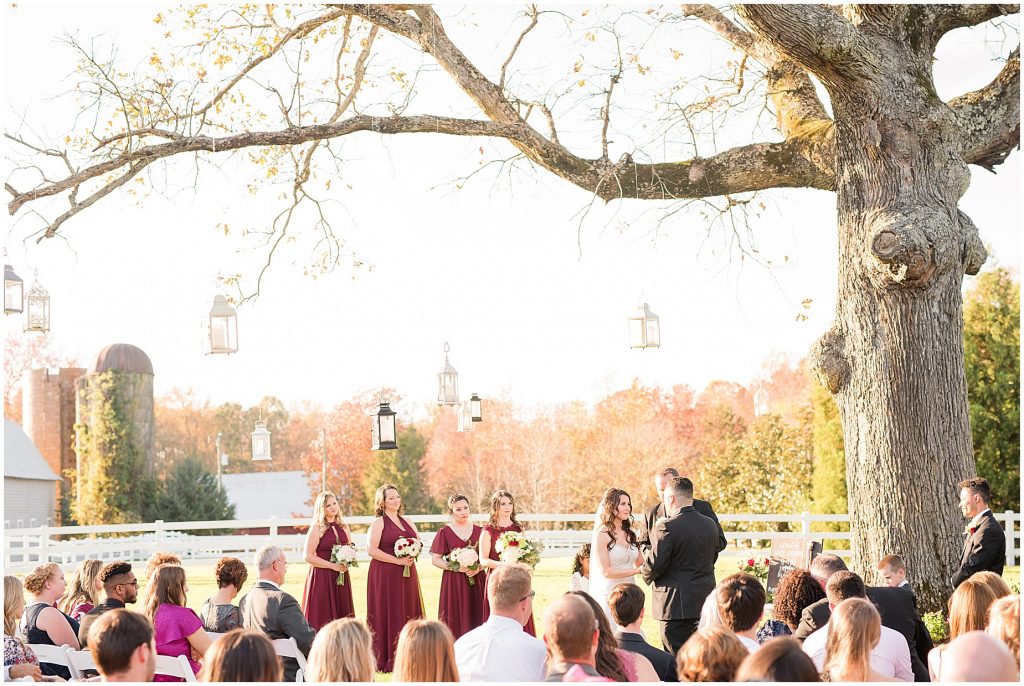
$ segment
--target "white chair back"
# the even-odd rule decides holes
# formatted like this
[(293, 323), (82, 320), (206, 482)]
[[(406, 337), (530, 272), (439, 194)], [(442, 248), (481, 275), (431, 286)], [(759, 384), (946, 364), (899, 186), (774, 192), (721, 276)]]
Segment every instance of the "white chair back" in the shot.
[(271, 641), (276, 654), (282, 657), (288, 657), (296, 660), (299, 668), (296, 677), (296, 682), (302, 682), (304, 678), (304, 673), (307, 669), (307, 665), (305, 656), (298, 648), (297, 643), (294, 637), (275, 639)]
[(98, 671), (90, 651), (86, 650), (75, 651), (68, 649), (67, 654), (70, 669), (73, 679), (80, 680), (85, 679), (85, 672), (90, 671)]
[(206, 634), (211, 641), (217, 641), (226, 634), (223, 633), (206, 631)]
[(187, 682), (197, 682), (196, 677), (188, 660), (183, 654), (176, 657), (160, 655), (156, 656), (156, 674), (182, 678)]
[(57, 646), (46, 644), (27, 644), (27, 646), (37, 657), (40, 662), (54, 664), (70, 668), (68, 653), (70, 649), (68, 645)]

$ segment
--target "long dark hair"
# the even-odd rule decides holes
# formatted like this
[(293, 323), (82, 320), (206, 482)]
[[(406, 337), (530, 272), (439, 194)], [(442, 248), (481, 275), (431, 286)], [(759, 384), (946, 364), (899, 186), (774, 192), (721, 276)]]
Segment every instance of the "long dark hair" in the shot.
[(499, 490), (494, 492), (491, 498), (491, 505), (490, 509), (489, 522), (494, 528), (498, 528), (497, 519), (499, 502), (502, 497), (506, 497), (512, 502), (512, 511), (510, 515), (510, 519), (514, 525), (519, 526), (516, 516), (516, 502), (514, 496), (509, 492), (505, 490)]
[(606, 678), (621, 682), (629, 681), (616, 650), (617, 642), (605, 612), (588, 593), (581, 591), (571, 591), (570, 594), (578, 596), (584, 599), (592, 609), (598, 624), (598, 644), (595, 659), (595, 668), (600, 675)]
[(631, 499), (628, 493), (623, 490), (615, 488), (609, 488), (605, 493), (602, 499), (600, 514), (601, 523), (609, 529), (610, 539), (607, 546), (609, 551), (616, 545), (615, 530), (621, 526), (626, 535), (628, 545), (637, 546), (637, 537), (632, 528), (633, 517), (631, 512), (629, 519), (625, 521), (619, 520), (616, 515), (619, 500), (624, 495), (630, 502), (630, 506), (632, 511)]

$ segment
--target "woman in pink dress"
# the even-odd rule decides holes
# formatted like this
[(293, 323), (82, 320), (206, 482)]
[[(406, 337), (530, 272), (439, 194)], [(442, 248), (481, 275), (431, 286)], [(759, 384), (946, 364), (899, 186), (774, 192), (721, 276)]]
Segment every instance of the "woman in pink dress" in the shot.
[[(510, 492), (503, 490), (498, 490), (492, 495), (489, 521), (485, 526), (480, 536), (480, 552), (481, 564), (488, 569), (502, 565), (499, 555), (495, 548), (497, 541), (501, 534), (507, 531), (519, 532), (523, 531), (516, 518), (515, 500)], [(523, 629), (532, 636), (536, 635), (532, 612)], [(486, 621), (489, 616), (489, 604), (485, 602), (483, 610), (483, 620)]]
[[(346, 564), (331, 562), (333, 546), (349, 544), (352, 540), (351, 531), (341, 518), (338, 500), (332, 492), (320, 492), (315, 501), (313, 517), (305, 542), (305, 559), (309, 567), (302, 598), (302, 609), (309, 625), (316, 631), (335, 619), (355, 616), (352, 587)], [(344, 575), (344, 584), (338, 585), (339, 575)]]
[(486, 603), (484, 575), (476, 576), (480, 570), (463, 568), (452, 571), (442, 558), (455, 549), (470, 548), (477, 550), (482, 528), (470, 522), (470, 504), (466, 495), (454, 494), (448, 500), (447, 506), (452, 520), (434, 538), (430, 551), (433, 565), (443, 570), (438, 609), (438, 618), (449, 627), (455, 639), (483, 623), (483, 609)]
[[(167, 564), (157, 568), (150, 579), (144, 610), (154, 628), (157, 655), (176, 657), (183, 654), (188, 660), (194, 673), (198, 673), (202, 665), (193, 658), (193, 654), (202, 657), (212, 643), (195, 611), (186, 606), (187, 583), (184, 569), (180, 566)], [(154, 681), (183, 681), (183, 679), (156, 674)]]
[[(397, 486), (386, 484), (377, 489), (375, 496), (375, 519), (370, 526), (368, 536), (368, 552), (371, 558), (367, 583), (367, 623), (374, 636), (374, 651), (378, 669), (385, 672), (393, 671), (396, 644), (401, 631), (408, 620), (424, 618), (422, 595), (414, 558), (395, 556), (395, 545), (399, 538), (419, 538), (417, 528), (402, 517), (402, 502)], [(403, 576), (406, 569), (410, 571), (409, 576)]]

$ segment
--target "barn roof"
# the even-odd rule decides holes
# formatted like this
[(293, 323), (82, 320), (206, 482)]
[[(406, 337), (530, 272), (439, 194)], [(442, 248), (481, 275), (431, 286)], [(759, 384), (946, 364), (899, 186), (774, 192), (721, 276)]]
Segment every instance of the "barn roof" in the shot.
[(4, 477), (26, 479), (53, 481), (59, 481), (60, 477), (54, 473), (32, 441), (19, 424), (4, 418)]

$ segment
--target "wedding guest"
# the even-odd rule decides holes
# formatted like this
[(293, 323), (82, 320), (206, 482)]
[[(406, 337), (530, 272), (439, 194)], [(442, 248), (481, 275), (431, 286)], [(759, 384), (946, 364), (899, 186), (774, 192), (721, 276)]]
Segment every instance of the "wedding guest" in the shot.
[(622, 583), (615, 586), (610, 593), (608, 602), (612, 617), (616, 626), (615, 637), (617, 644), (620, 649), (642, 655), (650, 662), (660, 681), (677, 682), (674, 657), (669, 653), (648, 643), (643, 636), (642, 623), (644, 616), (645, 594), (638, 585), (627, 583)]
[[(54, 603), (65, 593), (65, 576), (59, 565), (51, 562), (39, 566), (26, 576), (23, 583), (25, 590), (30, 594), (32, 601), (26, 608), (21, 619), (21, 628), (29, 644), (38, 644), (60, 646), (66, 644), (74, 650), (78, 650), (80, 645), (77, 635), (80, 623), (54, 607)], [(41, 671), (44, 676), (57, 676), (68, 680), (71, 676), (69, 668), (51, 663), (41, 662)]]
[[(306, 621), (295, 598), (280, 589), (287, 575), (287, 559), (281, 547), (265, 544), (254, 554), (254, 564), (258, 571), (258, 582), (240, 601), (239, 608), (245, 628), (263, 633), (271, 640), (294, 637), (298, 648), (304, 655), (308, 655), (315, 633)], [(294, 682), (299, 668), (298, 663), (293, 657), (282, 658), (285, 681)]]
[(723, 626), (718, 625), (699, 629), (689, 637), (676, 655), (676, 671), (680, 682), (724, 682), (733, 681), (736, 671), (749, 652), (734, 633)]
[(19, 634), (18, 623), (24, 612), (25, 606), (22, 583), (17, 577), (9, 575), (4, 577), (4, 653), (5, 681), (28, 676), (37, 680), (41, 673), (38, 659), (32, 650), (24, 643)]
[(457, 549), (479, 549), (479, 540), (482, 528), (470, 522), (471, 509), (468, 498), (461, 494), (453, 494), (446, 502), (451, 521), (442, 528), (434, 538), (430, 550), (433, 565), (443, 570), (442, 575), (438, 608), (438, 618), (447, 625), (456, 639), (482, 624), (486, 595), (485, 575), (478, 575), (479, 565), (472, 569), (462, 566), (457, 570), (452, 570), (442, 558)]
[(583, 543), (575, 554), (573, 561), (573, 567), (569, 590), (572, 591), (582, 591), (589, 592), (591, 545), (590, 543)]
[(749, 574), (740, 572), (725, 578), (719, 585), (717, 595), (718, 612), (725, 627), (734, 632), (749, 652), (755, 652), (760, 646), (756, 639), (757, 625), (763, 615), (766, 598), (765, 588), (758, 579)]
[[(828, 622), (830, 611), (828, 600), (824, 598), (805, 608), (801, 615), (797, 628), (794, 632), (794, 637), (803, 642), (810, 635)], [(820, 554), (812, 561), (809, 567), (809, 571), (812, 577), (824, 591), (829, 578), (834, 574), (840, 571), (849, 571), (845, 562), (838, 556), (830, 554)]]
[(607, 603), (607, 598), (613, 586), (621, 582), (635, 583), (635, 576), (643, 565), (643, 558), (632, 525), (632, 506), (629, 494), (620, 489), (610, 488), (604, 492), (598, 511), (598, 523), (593, 531), (591, 573), (588, 591), (610, 623), (611, 619)]
[[(679, 471), (671, 467), (659, 469), (653, 478), (658, 497), (658, 502), (647, 509), (644, 513), (643, 527), (639, 539), (639, 544), (643, 550), (651, 546), (650, 535), (658, 519), (662, 518), (667, 516), (662, 492), (671, 480), (680, 477)], [(719, 549), (723, 550), (727, 545), (725, 534), (709, 501), (693, 498), (693, 508), (701, 514), (714, 520), (718, 530), (719, 540)]]
[(778, 583), (774, 595), (773, 617), (765, 622), (757, 632), (757, 640), (762, 645), (774, 637), (792, 635), (797, 629), (801, 615), (807, 607), (825, 598), (824, 589), (816, 582), (807, 569), (794, 568), (784, 574)]
[(223, 557), (216, 563), (215, 576), (218, 588), (217, 592), (203, 603), (200, 614), (205, 631), (215, 633), (225, 633), (242, 626), (242, 619), (238, 607), (231, 602), (243, 587), (248, 575), (246, 566), (240, 559), (233, 557)]
[[(340, 507), (336, 495), (325, 490), (317, 496), (314, 503), (313, 516), (305, 541), (305, 560), (309, 565), (302, 598), (302, 607), (308, 623), (315, 631), (335, 619), (355, 616), (352, 585), (347, 565), (330, 561), (334, 546), (351, 544), (352, 540), (351, 530), (341, 517)], [(343, 580), (343, 584), (338, 581), (341, 574)]]
[[(391, 484), (385, 484), (377, 489), (375, 496), (375, 517), (368, 530), (368, 552), (371, 558), (367, 583), (367, 623), (374, 637), (374, 653), (378, 668), (385, 672), (393, 671), (396, 645), (400, 631), (408, 621), (425, 617), (421, 590), (414, 558), (395, 556), (395, 545), (399, 538), (419, 539), (417, 528), (401, 516), (403, 511), (402, 500), (397, 487)], [(403, 575), (407, 569), (410, 576)]]
[(960, 492), (959, 506), (964, 518), (971, 518), (965, 530), (965, 537), (960, 565), (951, 580), (955, 588), (977, 572), (987, 570), (1002, 575), (1005, 562), (1005, 535), (1001, 526), (989, 508), (991, 493), (988, 481), (983, 478), (973, 478), (959, 482)]
[(532, 615), (533, 598), (536, 593), (531, 589), (532, 579), (529, 567), (522, 564), (510, 564), (495, 568), (487, 576), (487, 596), (492, 612), (484, 624), (458, 638), (454, 647), (458, 668), (462, 679), (469, 682), (518, 681), (540, 681), (544, 679), (546, 648), (544, 642), (524, 632), (522, 627)]
[(89, 635), (90, 650), (103, 682), (149, 682), (154, 680), (157, 653), (154, 644), (154, 633), (150, 624), (144, 616), (127, 610), (115, 608), (98, 617), (90, 626)]
[(1019, 682), (1018, 669), (1008, 649), (998, 639), (979, 631), (970, 631), (949, 642), (946, 648), (937, 680), (944, 682)]
[[(550, 654), (547, 682), (570, 680), (608, 680), (597, 671), (596, 661), (599, 639), (599, 631), (594, 610), (580, 595), (569, 593), (555, 599), (548, 607), (545, 614), (543, 641)], [(571, 676), (581, 671), (586, 676)]]
[(971, 579), (984, 583), (992, 591), (995, 598), (998, 599), (1012, 594), (1012, 590), (1003, 578), (999, 575), (990, 571), (983, 571), (973, 574)]
[(1020, 595), (1015, 595), (1000, 597), (990, 606), (988, 616), (989, 620), (986, 632), (1000, 640), (1007, 646), (1016, 661), (1018, 672), (1020, 663)]
[(360, 620), (348, 618), (331, 621), (317, 633), (310, 651), (307, 666), (306, 680), (312, 682), (374, 682), (376, 668), (373, 647), (373, 639), (366, 625)]
[[(517, 513), (515, 499), (509, 491), (499, 490), (492, 494), (489, 518), (480, 535), (480, 556), (482, 566), (488, 571), (501, 565), (500, 556), (496, 548), (496, 544), (501, 535), (506, 532), (522, 533), (523, 529), (517, 520)], [(532, 636), (536, 634), (532, 613), (522, 629)], [(482, 617), (486, 621), (490, 612), (489, 606), (485, 604)]]
[(982, 580), (971, 577), (961, 583), (952, 594), (949, 600), (949, 637), (951, 641), (961, 634), (971, 631), (984, 631), (986, 627), (988, 609), (996, 601), (996, 596), (989, 585)]
[(203, 666), (198, 676), (200, 681), (207, 682), (281, 682), (283, 677), (283, 670), (279, 659), (269, 639), (261, 632), (238, 629), (230, 631), (213, 643), (206, 653)]
[(102, 560), (94, 559), (88, 559), (81, 562), (74, 575), (65, 595), (59, 604), (58, 608), (74, 619), (80, 620), (82, 615), (93, 609), (99, 602), (102, 585), (99, 576), (104, 564)]
[(78, 637), (83, 649), (87, 646), (88, 633), (91, 625), (99, 616), (113, 609), (123, 609), (126, 605), (137, 602), (139, 584), (134, 574), (130, 563), (123, 561), (116, 561), (105, 564), (100, 573), (100, 580), (104, 589), (105, 600), (94, 608), (82, 616)]
[(595, 613), (598, 624), (599, 637), (596, 658), (596, 667), (599, 675), (618, 681), (643, 682), (659, 682), (658, 674), (648, 659), (641, 654), (620, 648), (610, 623), (603, 610), (589, 594), (584, 592), (570, 592), (569, 595), (577, 595), (587, 602)]
[[(881, 637), (882, 629), (880, 616), (872, 603), (865, 598), (851, 597), (835, 605), (828, 624), (828, 632), (822, 668), (822, 672), (833, 682), (848, 681), (909, 681), (913, 678), (895, 678), (891, 675), (874, 670), (872, 657)], [(806, 641), (804, 646), (805, 652), (808, 646)]]
[(877, 567), (888, 587), (898, 588), (905, 587), (909, 588), (909, 583), (906, 578), (907, 572), (904, 560), (901, 556), (894, 554), (883, 556)]
[(803, 651), (801, 643), (794, 638), (782, 636), (768, 641), (759, 650), (749, 654), (741, 664), (735, 675), (735, 682), (819, 682), (818, 671), (809, 656)]
[(159, 551), (154, 553), (147, 562), (144, 572), (144, 576), (148, 585), (154, 572), (161, 566), (167, 564), (181, 566), (181, 558), (176, 554), (168, 552)]
[(419, 619), (408, 622), (403, 628), (399, 635), (394, 662), (393, 682), (459, 682), (459, 675), (454, 654), (452, 633), (444, 623), (432, 620)]
[[(901, 556), (894, 554), (883, 557), (879, 563), (878, 568), (888, 588), (900, 588), (907, 592), (914, 599), (914, 633), (912, 642), (908, 637), (908, 644), (911, 648), (912, 665), (916, 681), (926, 681), (928, 677), (926, 666), (928, 654), (934, 646), (931, 636), (919, 613), (916, 609), (916, 598), (912, 587), (906, 579), (907, 574), (905, 562)], [(902, 632), (903, 625), (895, 625), (888, 622), (887, 613), (883, 612), (883, 624)], [(873, 602), (879, 603), (872, 595), (882, 591), (868, 588), (868, 593)]]
[[(194, 673), (198, 673), (201, 665), (193, 656), (202, 657), (211, 644), (211, 640), (204, 630), (202, 622), (196, 613), (186, 605), (188, 588), (184, 568), (170, 563), (157, 568), (150, 577), (150, 589), (144, 611), (154, 627), (157, 654), (173, 657), (186, 656)], [(182, 679), (158, 674), (155, 681), (181, 681)]]

